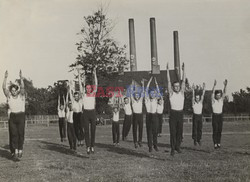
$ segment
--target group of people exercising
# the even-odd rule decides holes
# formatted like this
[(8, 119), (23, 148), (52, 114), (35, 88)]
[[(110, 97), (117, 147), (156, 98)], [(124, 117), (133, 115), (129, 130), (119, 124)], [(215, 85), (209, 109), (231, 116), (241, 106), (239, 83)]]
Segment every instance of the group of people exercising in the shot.
[[(117, 106), (113, 105), (112, 128), (113, 145), (119, 145), (120, 134), (119, 117), (120, 109), (124, 109), (125, 115), (123, 123), (122, 136), (122, 140), (126, 140), (132, 124), (134, 148), (142, 147), (143, 123), (143, 103), (146, 107), (146, 125), (147, 141), (149, 152), (153, 150), (158, 151), (158, 146), (157, 137), (160, 136), (162, 126), (164, 105), (164, 100), (155, 77), (151, 77), (148, 82), (146, 87), (144, 87), (144, 78), (142, 81), (142, 89), (136, 89), (134, 79), (132, 82), (129, 93), (122, 98)], [(88, 154), (94, 153), (96, 126), (96, 113), (95, 109), (96, 101), (96, 94), (98, 86), (96, 67), (94, 67), (92, 76), (89, 83), (86, 85), (86, 75), (78, 70), (78, 79), (80, 87), (80, 91), (74, 91), (72, 82), (67, 84), (67, 92), (66, 97), (62, 97), (58, 96), (58, 111), (60, 136), (62, 142), (66, 141), (66, 132), (70, 148), (75, 153), (77, 146), (83, 146), (85, 140), (86, 149)], [(11, 83), (7, 89), (7, 82), (8, 72), (6, 71), (3, 84), (3, 90), (6, 97), (9, 108), (9, 141), (10, 151), (13, 158), (17, 159), (22, 158), (25, 128), (25, 93), (22, 73), (20, 70), (20, 84)], [(170, 135), (171, 155), (174, 156), (176, 152), (181, 154), (181, 144), (183, 137), (183, 111), (185, 98), (184, 93), (186, 89), (185, 78), (186, 80), (184, 63), (182, 66), (183, 73), (181, 82), (178, 81), (171, 83), (168, 65), (167, 63), (167, 69), (168, 85), (167, 90), (169, 97), (171, 109), (169, 115), (169, 125)], [(215, 90), (216, 80), (212, 90), (212, 107), (213, 111), (212, 118), (213, 136), (214, 148), (217, 149), (221, 147), (221, 137), (223, 122), (223, 103), (226, 92), (227, 80), (225, 80), (223, 92)], [(192, 105), (193, 109), (193, 117), (192, 138), (195, 145), (201, 145), (202, 129), (202, 112), (205, 89), (205, 83), (200, 89), (202, 93), (195, 92), (195, 86), (192, 87), (193, 93)], [(153, 89), (149, 86), (154, 78), (156, 88)]]

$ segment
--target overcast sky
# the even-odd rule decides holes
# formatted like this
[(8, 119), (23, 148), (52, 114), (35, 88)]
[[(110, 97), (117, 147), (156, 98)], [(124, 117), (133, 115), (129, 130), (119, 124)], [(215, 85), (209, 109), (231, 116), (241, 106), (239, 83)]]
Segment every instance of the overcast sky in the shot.
[[(60, 79), (71, 79), (72, 75), (68, 73), (70, 64), (74, 62), (77, 55), (75, 43), (80, 38), (75, 34), (79, 32), (83, 24), (83, 17), (91, 14), (101, 3), (105, 4), (109, 4), (108, 16), (116, 21), (117, 24), (113, 33), (113, 37), (121, 44), (128, 44), (128, 18), (134, 18), (135, 24), (137, 58), (138, 70), (150, 70), (150, 54), (149, 17), (156, 17), (156, 24), (158, 55), (159, 62), (161, 69), (165, 69), (166, 63), (169, 62), (171, 68), (173, 68), (173, 31), (178, 30), (179, 34), (180, 56), (181, 62), (185, 62), (187, 75), (191, 83), (198, 83), (207, 82), (207, 89), (211, 89), (214, 79), (218, 80), (218, 88), (222, 88), (222, 82), (226, 77), (228, 80), (228, 92), (229, 96), (233, 92), (250, 85), (250, 22), (250, 1), (246, 0), (133, 0), (112, 0), (108, 1), (86, 0), (0, 0), (0, 83), (2, 83), (5, 70), (9, 70), (9, 78), (13, 80), (18, 77), (19, 69), (22, 69), (24, 76), (31, 79), (36, 87), (46, 87), (51, 84)], [(0, 103), (5, 101), (2, 91), (0, 91)]]

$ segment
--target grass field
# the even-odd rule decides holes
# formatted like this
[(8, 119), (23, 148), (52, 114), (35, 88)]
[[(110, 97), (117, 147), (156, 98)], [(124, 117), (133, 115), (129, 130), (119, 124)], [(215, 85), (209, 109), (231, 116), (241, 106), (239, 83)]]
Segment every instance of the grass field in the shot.
[(219, 150), (214, 150), (212, 140), (211, 127), (211, 123), (205, 123), (203, 129), (203, 142), (202, 146), (193, 146), (193, 142), (191, 138), (191, 124), (184, 124), (184, 141), (182, 145), (183, 153), (177, 154), (173, 157), (170, 156), (169, 135), (169, 129), (167, 124), (163, 126), (163, 136), (158, 139), (160, 152), (149, 153), (146, 141), (145, 125), (144, 128), (143, 138), (144, 144), (142, 148), (135, 149), (133, 146), (131, 130), (127, 141), (121, 142), (119, 147), (112, 146), (111, 129), (110, 125), (97, 127), (95, 154), (87, 155), (85, 146), (77, 149), (77, 154), (72, 154), (69, 149), (68, 142), (61, 143), (59, 140), (59, 133), (57, 125), (48, 127), (42, 126), (31, 127), (26, 129), (26, 139), (24, 147), (24, 156), (20, 162), (15, 162), (10, 159), (8, 148), (8, 131), (5, 129), (0, 129), (0, 181), (21, 181), (25, 182), (30, 181), (128, 181), (220, 181), (250, 181), (250, 122), (224, 122), (222, 140), (222, 148)]

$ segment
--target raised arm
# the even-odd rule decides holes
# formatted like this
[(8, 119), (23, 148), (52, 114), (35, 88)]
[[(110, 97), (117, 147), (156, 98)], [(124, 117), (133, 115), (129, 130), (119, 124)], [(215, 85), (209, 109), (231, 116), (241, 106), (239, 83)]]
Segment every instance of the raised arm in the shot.
[(58, 96), (58, 112), (60, 109), (60, 93)]
[(201, 102), (203, 102), (205, 94), (205, 83), (203, 83), (202, 92), (201, 98)]
[(2, 87), (3, 89), (4, 94), (8, 99), (9, 97), (9, 90), (6, 88), (8, 75), (8, 71), (6, 70), (3, 83)]
[(135, 84), (133, 79), (132, 81), (130, 90), (131, 88), (132, 90), (132, 94), (130, 98), (131, 98), (131, 102), (132, 102), (136, 101), (134, 99), (134, 94)]
[(20, 72), (21, 73), (19, 73), (21, 85), (20, 86), (20, 93), (21, 95), (25, 95), (24, 84), (22, 73), (21, 69)]
[(72, 81), (70, 81), (69, 88), (69, 94), (71, 102), (73, 102), (72, 88), (72, 83), (73, 85)]
[(195, 85), (193, 83), (192, 88), (192, 105), (194, 105), (195, 101)]
[(168, 81), (168, 85), (167, 83), (168, 87), (168, 91), (170, 95), (170, 97), (173, 93), (171, 82), (170, 78), (169, 67), (167, 62), (167, 67), (166, 67), (168, 80), (167, 78)]
[(215, 81), (214, 79), (214, 84), (212, 89), (212, 93), (211, 97), (212, 101), (214, 101), (215, 87), (217, 83), (216, 79)]
[(98, 86), (98, 82), (96, 70), (97, 67), (95, 66), (93, 70), (95, 83), (95, 87), (93, 91), (93, 92), (97, 92)]
[(223, 81), (224, 87), (222, 97), (224, 99), (226, 95), (226, 90), (228, 81), (227, 80), (226, 78), (224, 82)]
[(186, 85), (185, 83), (186, 79), (185, 66), (183, 62), (182, 66), (183, 76), (182, 74), (182, 79), (181, 92), (184, 93), (186, 88), (185, 89)]
[(155, 81), (156, 87), (158, 94), (163, 101), (163, 97), (161, 93), (160, 92), (159, 86), (157, 81), (156, 78), (155, 76)]
[(63, 104), (64, 102), (63, 106), (63, 110), (65, 110), (66, 106), (66, 102), (64, 94), (63, 97)]

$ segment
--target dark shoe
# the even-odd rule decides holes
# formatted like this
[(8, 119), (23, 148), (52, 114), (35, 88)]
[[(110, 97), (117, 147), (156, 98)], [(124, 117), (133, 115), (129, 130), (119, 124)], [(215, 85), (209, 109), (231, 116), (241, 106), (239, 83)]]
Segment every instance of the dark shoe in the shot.
[(199, 146), (203, 145), (202, 144), (201, 141), (198, 141)]
[(141, 142), (138, 142), (139, 147), (142, 147), (143, 146)]
[(176, 153), (181, 153), (183, 152), (179, 149), (175, 150), (178, 152)]
[(135, 148), (138, 148), (138, 144), (136, 143), (134, 144)]
[(152, 147), (149, 147), (149, 152), (152, 152)]
[(63, 142), (63, 138), (61, 138), (61, 142)]
[(194, 146), (197, 146), (197, 143), (194, 139)]
[(158, 152), (159, 150), (157, 146), (154, 146), (154, 150)]
[(22, 158), (22, 154), (24, 153), (21, 152), (19, 153), (18, 154), (18, 158)]
[(175, 151), (173, 150), (172, 149), (170, 155), (173, 156), (175, 155)]
[(87, 154), (90, 154), (90, 147), (87, 147)]
[(16, 162), (20, 161), (18, 158), (18, 153), (15, 153), (13, 157), (13, 161), (17, 161)]

